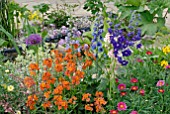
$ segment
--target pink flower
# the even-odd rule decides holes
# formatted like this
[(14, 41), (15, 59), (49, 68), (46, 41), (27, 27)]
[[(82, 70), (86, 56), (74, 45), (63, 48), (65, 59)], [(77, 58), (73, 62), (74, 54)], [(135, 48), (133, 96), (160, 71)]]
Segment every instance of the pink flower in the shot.
[(120, 102), (117, 104), (117, 108), (119, 111), (123, 111), (127, 109), (127, 107), (126, 103), (122, 102)]
[(118, 114), (118, 110), (110, 110), (110, 114)]
[(139, 58), (138, 57), (136, 61), (140, 63), (144, 62), (143, 61), (143, 60)]
[(132, 83), (137, 83), (139, 81), (137, 80), (139, 79), (133, 78), (129, 81)]
[(159, 80), (156, 85), (158, 87), (164, 86), (165, 82), (164, 80)]
[(147, 51), (146, 54), (148, 55), (152, 55), (152, 52), (151, 51)]
[(146, 90), (142, 89), (138, 92), (143, 96), (144, 96), (145, 92), (145, 91)]
[(168, 65), (167, 64), (166, 69), (170, 69), (170, 65)]
[(138, 112), (137, 111), (133, 111), (129, 114), (138, 114)]
[(119, 90), (122, 90), (126, 89), (126, 85), (124, 84), (119, 84), (118, 87)]

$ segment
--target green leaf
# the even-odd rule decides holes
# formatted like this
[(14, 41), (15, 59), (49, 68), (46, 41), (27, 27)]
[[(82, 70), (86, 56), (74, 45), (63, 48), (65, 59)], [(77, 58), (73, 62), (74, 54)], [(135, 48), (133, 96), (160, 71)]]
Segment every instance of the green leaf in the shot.
[(129, 17), (130, 18), (132, 14), (132, 11), (137, 10), (138, 10), (139, 7), (131, 6), (120, 6), (119, 8), (119, 12), (121, 12), (121, 14), (120, 18), (124, 19)]
[(141, 4), (141, 0), (127, 0), (126, 3), (127, 4), (134, 6), (140, 6)]
[(2, 39), (0, 39), (0, 47), (5, 46), (7, 46), (8, 42)]

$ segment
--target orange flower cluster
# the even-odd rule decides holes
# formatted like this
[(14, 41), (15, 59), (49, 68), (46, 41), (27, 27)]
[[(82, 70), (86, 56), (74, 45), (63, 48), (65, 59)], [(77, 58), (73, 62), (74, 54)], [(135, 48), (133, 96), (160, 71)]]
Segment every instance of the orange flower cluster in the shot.
[(35, 76), (36, 74), (36, 69), (38, 72), (39, 68), (39, 67), (37, 63), (31, 63), (29, 66), (29, 71), (31, 76)]
[(31, 110), (35, 109), (35, 105), (37, 100), (38, 102), (38, 98), (35, 94), (33, 95), (29, 95), (26, 103), (26, 107), (27, 105), (30, 109)]
[(54, 96), (53, 100), (56, 101), (54, 103), (57, 107), (58, 105), (58, 110), (61, 110), (63, 108), (66, 110), (68, 108), (68, 104), (67, 101), (63, 100), (61, 95), (58, 95)]
[(90, 102), (90, 98), (88, 97), (91, 97), (91, 94), (87, 93), (85, 94), (83, 94), (82, 101)]
[(52, 66), (52, 59), (50, 58), (46, 58), (48, 59), (43, 60), (43, 66), (44, 64), (47, 68), (51, 68)]
[[(39, 86), (40, 90), (44, 92), (43, 94), (45, 102), (42, 103), (42, 107), (46, 109), (46, 108), (50, 108), (54, 103), (58, 108), (58, 110), (65, 109), (65, 111), (68, 107), (68, 103), (73, 105), (77, 103), (76, 102), (77, 98), (74, 96), (67, 101), (61, 97), (64, 92), (68, 92), (71, 89), (80, 84), (81, 79), (83, 79), (85, 74), (82, 70), (78, 70), (77, 62), (78, 58), (80, 61), (81, 57), (81, 53), (79, 52), (74, 52), (71, 48), (67, 50), (66, 49), (65, 54), (64, 54), (60, 52), (57, 50), (52, 50), (51, 52), (52, 58), (48, 58), (43, 60), (44, 70), (41, 81), (37, 86)], [(92, 53), (90, 53), (87, 49), (85, 52), (86, 57), (88, 58), (83, 65), (82, 68), (84, 70), (90, 66), (91, 64), (92, 66), (92, 60), (95, 59), (95, 58)], [(34, 109), (34, 105), (35, 105), (38, 98), (34, 95), (30, 95), (27, 100), (27, 106), (32, 110)], [(32, 62), (29, 66), (30, 75), (34, 77), (39, 69), (39, 68), (38, 64)], [(24, 80), (25, 85), (29, 88), (36, 84), (32, 77), (26, 77)], [(83, 101), (90, 102), (90, 98), (91, 94), (87, 93), (88, 94), (84, 94), (82, 99)], [(94, 110), (90, 108), (95, 104), (87, 104), (85, 107), (89, 110)], [(54, 78), (53, 74), (50, 72), (53, 71), (53, 67), (56, 72), (57, 72), (57, 76), (55, 77)], [(77, 45), (74, 45), (74, 48), (77, 48)], [(62, 78), (63, 72), (65, 76), (63, 76)], [(56, 80), (56, 77), (59, 78)]]
[(105, 101), (103, 97), (103, 93), (102, 92), (98, 92), (98, 90), (95, 95), (97, 97), (95, 98), (94, 99), (95, 102), (94, 103), (96, 110), (96, 112), (99, 112), (104, 111), (103, 105), (106, 105), (107, 102)]
[(54, 84), (56, 80), (56, 78), (52, 77), (51, 73), (47, 71), (43, 73), (42, 77), (42, 81), (40, 85), (40, 89), (42, 90), (46, 89), (50, 89), (51, 85), (50, 87), (50, 84)]
[(42, 105), (45, 109), (51, 107), (52, 105), (50, 101), (47, 101), (42, 104)]
[[(98, 92), (98, 90), (95, 95), (97, 97), (95, 98), (94, 99), (94, 104), (90, 103), (92, 104), (86, 104), (85, 106), (85, 110), (93, 111), (93, 106), (95, 106), (96, 112), (100, 112), (104, 111), (103, 105), (106, 105), (107, 102), (105, 101), (103, 97), (103, 93), (102, 92)], [(90, 98), (88, 98), (92, 95), (88, 93), (87, 94), (83, 94), (82, 101), (85, 101), (86, 99), (86, 102), (90, 102)]]
[(32, 77), (28, 77), (28, 76), (24, 78), (24, 83), (27, 88), (30, 88), (35, 85), (35, 82), (33, 78)]
[(68, 100), (68, 103), (72, 104), (76, 104), (77, 97), (74, 96), (72, 97)]

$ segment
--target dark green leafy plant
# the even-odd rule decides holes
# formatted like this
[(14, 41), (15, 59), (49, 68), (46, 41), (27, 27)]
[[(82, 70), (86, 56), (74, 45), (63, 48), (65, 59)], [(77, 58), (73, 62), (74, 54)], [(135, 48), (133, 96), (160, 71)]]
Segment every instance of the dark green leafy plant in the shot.
[[(138, 13), (141, 17), (141, 22), (139, 23), (141, 26), (142, 30), (142, 34), (153, 35), (163, 26), (165, 26), (165, 21), (167, 13), (169, 13), (170, 11), (170, 1), (168, 0), (135, 0), (110, 0), (107, 2), (113, 1), (115, 2), (115, 6), (118, 8), (118, 12), (120, 12), (123, 19), (133, 19), (132, 14), (134, 13)], [(163, 11), (167, 8), (168, 8), (167, 12), (163, 15)]]

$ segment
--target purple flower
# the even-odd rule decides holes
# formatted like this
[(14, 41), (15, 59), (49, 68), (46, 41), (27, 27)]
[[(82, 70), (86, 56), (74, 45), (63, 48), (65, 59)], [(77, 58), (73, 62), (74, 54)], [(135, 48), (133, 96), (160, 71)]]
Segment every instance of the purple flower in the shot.
[(38, 34), (31, 34), (25, 41), (27, 45), (36, 45), (41, 43), (42, 41), (42, 37)]

